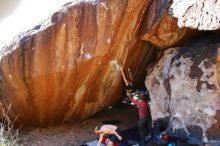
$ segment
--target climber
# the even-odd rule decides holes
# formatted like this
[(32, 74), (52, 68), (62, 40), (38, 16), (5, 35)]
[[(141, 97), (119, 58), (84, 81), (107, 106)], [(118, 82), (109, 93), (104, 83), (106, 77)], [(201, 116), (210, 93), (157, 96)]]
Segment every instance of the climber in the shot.
[[(140, 136), (141, 136), (142, 142), (141, 146), (142, 145), (146, 145), (147, 144), (146, 140), (146, 136), (149, 134), (150, 134), (152, 122), (151, 118), (150, 109), (148, 103), (147, 97), (138, 90), (134, 91), (134, 86), (132, 82), (132, 78), (131, 81), (128, 81), (124, 74), (123, 69), (121, 69), (121, 73), (126, 86), (126, 94), (127, 96), (131, 101), (133, 103), (138, 107), (139, 113), (138, 127)], [(131, 74), (130, 77), (131, 78)]]
[[(116, 143), (117, 143), (122, 140), (121, 131), (117, 126), (108, 124), (109, 125), (105, 124), (107, 125), (97, 126), (95, 128), (95, 133), (98, 134), (99, 134), (99, 139), (97, 145), (98, 146), (100, 146), (102, 141), (104, 141), (105, 142), (107, 146), (114, 146), (115, 144)], [(107, 140), (104, 140), (105, 139)]]

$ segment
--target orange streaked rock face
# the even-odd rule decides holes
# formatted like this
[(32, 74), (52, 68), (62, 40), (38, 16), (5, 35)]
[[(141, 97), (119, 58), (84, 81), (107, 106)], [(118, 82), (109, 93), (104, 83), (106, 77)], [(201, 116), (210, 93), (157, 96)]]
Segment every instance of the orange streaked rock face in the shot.
[(104, 107), (108, 106), (118, 100), (123, 82), (121, 76), (120, 67), (124, 66), (125, 69), (130, 68), (134, 75), (138, 76), (138, 70), (145, 68), (152, 50), (146, 42), (138, 40), (137, 34), (146, 9), (148, 5), (148, 0), (135, 1), (135, 0), (104, 0), (96, 5), (85, 3), (74, 4), (72, 3), (67, 5), (59, 11), (55, 13), (40, 25), (14, 39), (14, 43), (2, 49), (0, 63), (1, 85), (0, 93), (3, 105), (6, 109), (11, 104), (10, 117), (18, 117), (17, 123), (24, 125), (46, 126), (63, 122), (70, 118), (76, 119), (83, 119), (99, 111)]

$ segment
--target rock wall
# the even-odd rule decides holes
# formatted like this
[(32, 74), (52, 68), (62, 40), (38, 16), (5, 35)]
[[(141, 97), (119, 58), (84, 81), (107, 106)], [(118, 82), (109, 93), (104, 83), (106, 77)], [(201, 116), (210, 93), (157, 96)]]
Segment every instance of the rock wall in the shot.
[(171, 6), (171, 10), (173, 14), (177, 19), (178, 17), (178, 26), (183, 27), (188, 27), (201, 30), (215, 30), (220, 29), (220, 0), (173, 0), (173, 4)]
[(178, 119), (179, 123), (175, 123), (171, 126), (175, 129), (182, 128), (186, 129), (190, 126), (196, 126), (202, 128), (203, 133), (202, 133), (204, 140), (216, 140), (220, 138), (220, 121), (219, 117), (220, 103), (220, 92), (219, 71), (220, 40), (218, 35), (212, 36), (200, 37), (178, 48), (171, 48), (165, 51), (163, 55), (153, 67), (154, 68), (148, 68), (148, 74), (145, 83), (149, 90), (151, 97), (151, 111), (153, 119), (163, 118), (170, 115), (171, 119)]
[(182, 28), (178, 27), (177, 23), (177, 19), (170, 15), (169, 12), (169, 8), (171, 4), (171, 0), (152, 0), (146, 12), (146, 14), (142, 23), (141, 31), (140, 32), (140, 36), (142, 40), (149, 41), (160, 49), (165, 49), (169, 47), (174, 45), (179, 44), (192, 37), (198, 34), (197, 30), (193, 30), (188, 28)]
[(24, 125), (29, 125), (44, 126), (61, 123), (69, 119), (83, 119), (91, 115), (112, 104), (119, 99), (119, 95), (121, 91), (123, 83), (119, 67), (130, 68), (136, 78), (138, 74), (138, 70), (144, 70), (152, 52), (152, 48), (148, 43), (138, 40), (137, 34), (146, 9), (148, 5), (148, 0), (134, 1), (136, 0), (102, 0), (96, 5), (89, 3), (72, 3), (68, 4), (63, 8), (52, 15), (41, 24), (30, 30), (16, 37), (12, 43), (1, 50), (0, 67), (1, 86), (0, 91), (2, 104), (4, 108), (8, 108), (11, 104), (10, 117), (14, 118), (18, 116), (17, 123)]

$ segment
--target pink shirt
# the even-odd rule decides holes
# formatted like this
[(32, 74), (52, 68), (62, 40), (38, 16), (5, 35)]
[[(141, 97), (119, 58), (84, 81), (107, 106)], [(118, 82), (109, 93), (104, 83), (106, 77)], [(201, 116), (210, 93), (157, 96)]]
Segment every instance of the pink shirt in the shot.
[(149, 115), (149, 107), (148, 102), (142, 101), (144, 100), (138, 101), (133, 99), (132, 95), (128, 96), (128, 97), (131, 101), (132, 102), (138, 107), (139, 113), (139, 119), (144, 119), (148, 117)]

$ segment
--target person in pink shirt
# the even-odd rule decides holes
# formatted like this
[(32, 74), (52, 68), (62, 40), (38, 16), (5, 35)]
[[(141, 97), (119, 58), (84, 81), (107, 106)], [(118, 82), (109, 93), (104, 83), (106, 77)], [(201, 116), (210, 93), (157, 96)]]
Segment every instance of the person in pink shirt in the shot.
[(150, 133), (152, 124), (151, 121), (152, 121), (151, 118), (150, 110), (147, 98), (138, 90), (134, 91), (134, 87), (132, 81), (128, 81), (124, 74), (123, 69), (121, 69), (122, 76), (126, 86), (126, 94), (127, 96), (130, 100), (133, 103), (137, 106), (139, 114), (139, 118), (138, 123), (139, 133), (141, 137), (142, 141), (142, 145), (145, 146), (146, 144), (146, 136)]

